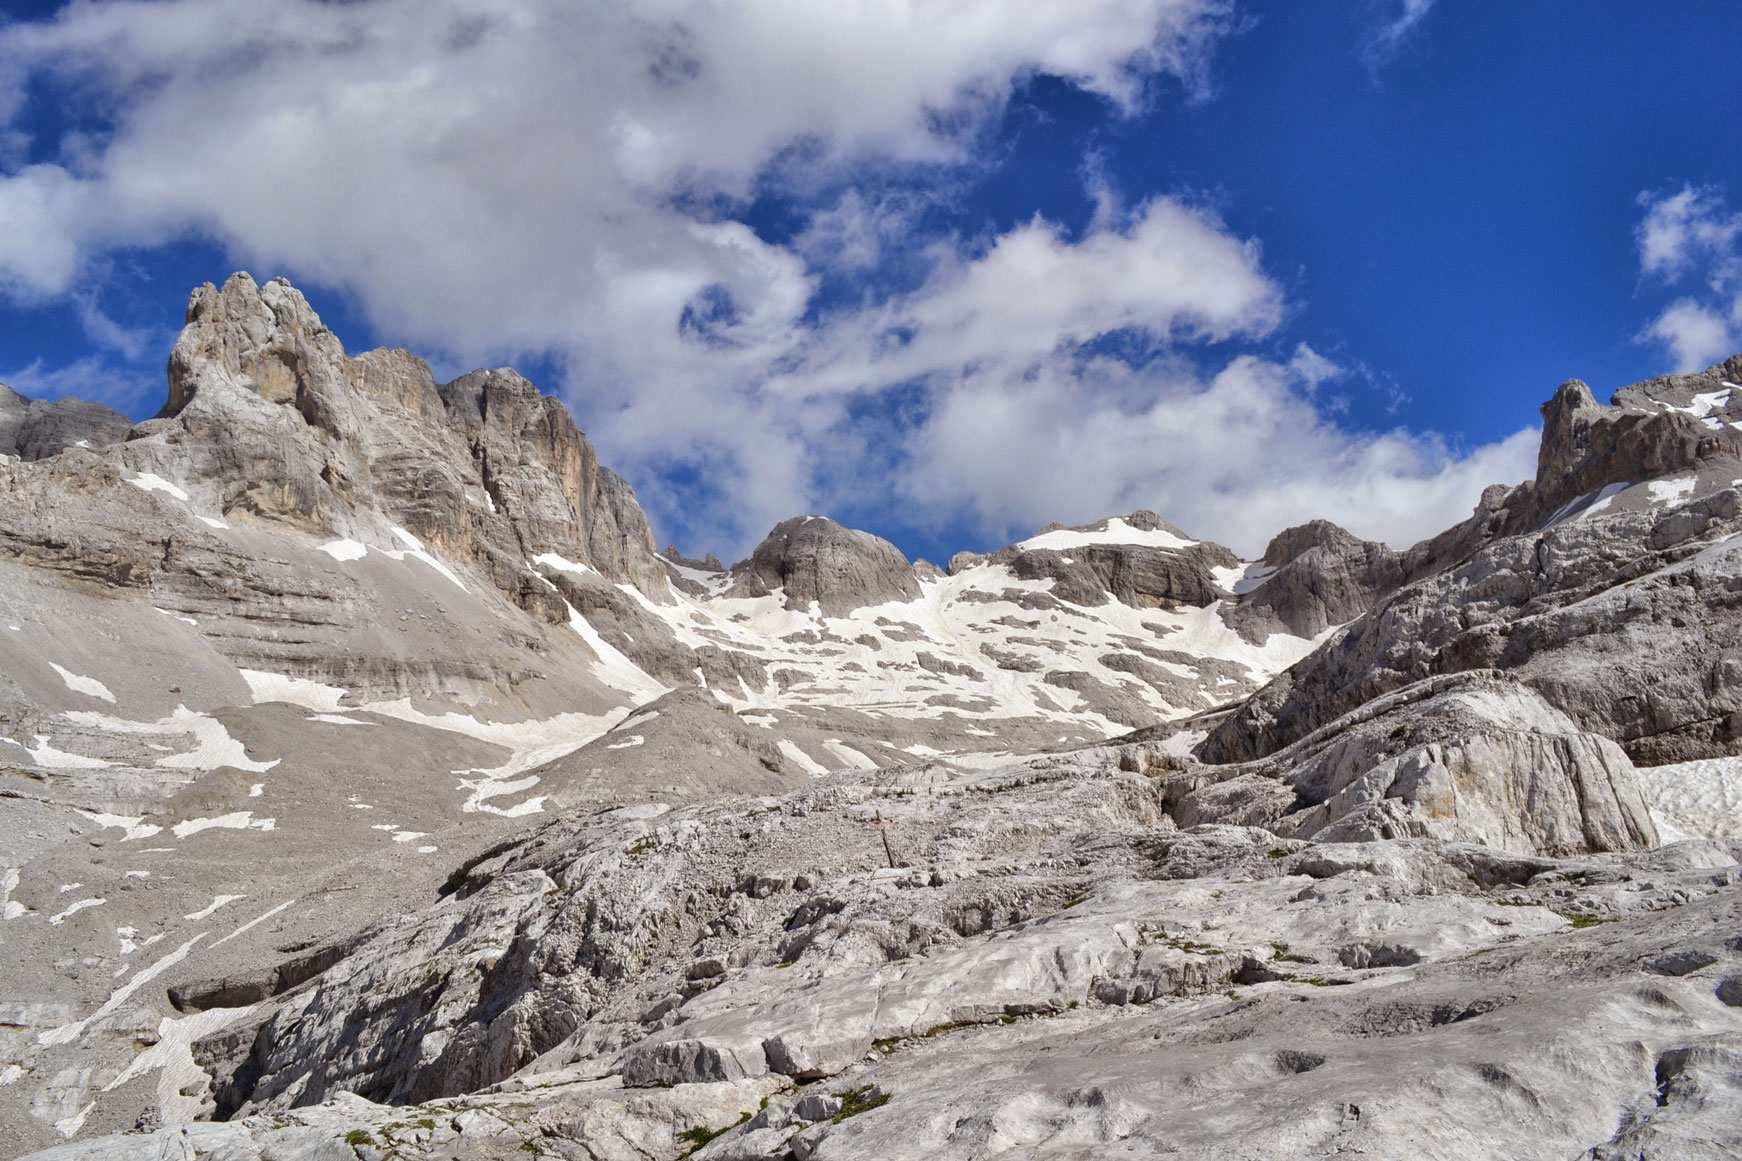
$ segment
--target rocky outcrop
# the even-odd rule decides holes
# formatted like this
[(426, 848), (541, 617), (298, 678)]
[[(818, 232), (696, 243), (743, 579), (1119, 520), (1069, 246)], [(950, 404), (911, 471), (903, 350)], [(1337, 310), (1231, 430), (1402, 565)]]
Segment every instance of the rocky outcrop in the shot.
[(1361, 540), (1329, 521), (1318, 520), (1286, 530), (1272, 539), (1259, 563), (1247, 573), (1258, 582), (1222, 610), (1224, 620), (1248, 639), (1260, 644), (1273, 632), (1286, 632), (1303, 637), (1315, 637), (1329, 628), (1352, 620), (1405, 582), (1403, 556), (1380, 543)]
[(373, 351), (351, 358), (298, 291), (280, 279), (259, 287), (245, 274), (236, 274), (220, 290), (206, 284), (190, 298), (187, 325), (170, 355), (168, 400), (159, 418), (141, 426), (137, 461), (160, 464), (164, 476), (215, 491), (219, 514), (244, 513), (322, 535), (387, 538), (392, 530), (370, 526), (370, 512), (407, 529), (454, 560), (477, 565), (510, 598), (538, 602), (525, 562), (548, 552), (590, 566), (612, 580), (635, 584), (656, 600), (668, 592), (644, 516), (626, 482), (598, 465), (596, 454), (562, 406), (510, 370), (480, 371), (438, 386), (424, 361), (404, 351)]
[[(1008, 567), (1019, 579), (1052, 581), (1051, 596), (1079, 606), (1098, 606), (1112, 599), (1137, 608), (1203, 607), (1231, 596), (1218, 582), (1213, 570), (1237, 568), (1240, 562), (1229, 549), (1214, 543), (1193, 541), (1151, 512), (1141, 511), (1077, 528), (1050, 525), (1031, 539), (1005, 548), (985, 559), (984, 563)], [(952, 575), (979, 560), (960, 553), (950, 561)]]
[(1522, 854), (1557, 856), (1651, 848), (1659, 841), (1628, 757), (1612, 740), (1583, 730), (1527, 686), (1490, 671), (1422, 681), (1372, 701), (1266, 759), (1237, 766), (1214, 767), (1170, 780), (1169, 805), (1180, 824), (1227, 823), (1264, 827), (1282, 836), (1323, 841), (1364, 841), (1414, 836), (1473, 843)]
[(1404, 554), (1405, 587), (1381, 601), (1306, 660), (1284, 673), (1211, 733), (1199, 754), (1210, 763), (1246, 761), (1276, 751), (1381, 694), (1434, 675), (1493, 667), (1514, 673), (1582, 727), (1620, 743), (1636, 761), (1654, 764), (1730, 753), (1742, 740), (1742, 702), (1728, 674), (1742, 634), (1734, 609), (1742, 579), (1742, 553), (1729, 539), (1742, 528), (1742, 493), (1730, 486), (1742, 473), (1732, 429), (1718, 430), (1646, 392), (1679, 385), (1681, 395), (1716, 375), (1629, 387), (1609, 409), (1593, 404), (1582, 384), (1565, 385), (1545, 409), (1542, 469), (1560, 476), (1509, 491), (1490, 489), (1471, 520)]
[(1218, 545), (1197, 544), (1181, 551), (1137, 545), (1095, 544), (1065, 551), (1005, 549), (989, 558), (992, 564), (1007, 565), (1019, 579), (1053, 581), (1052, 594), (1059, 599), (1083, 606), (1101, 605), (1112, 599), (1139, 608), (1175, 608), (1186, 605), (1202, 607), (1230, 595), (1217, 584), (1211, 569), (1235, 567), (1238, 563), (1232, 552)]
[(0, 383), (0, 455), (17, 456), (28, 462), (55, 456), (69, 448), (102, 448), (124, 440), (134, 425), (128, 418), (98, 403), (71, 398), (54, 401), (28, 399)]
[[(1424, 838), (1309, 843), (1231, 824), (1173, 829), (1162, 810), (1172, 772), (1140, 772), (1150, 754), (1138, 745), (1024, 762), (979, 774), (925, 770), (833, 776), (781, 797), (569, 817), (473, 858), (452, 877), (447, 900), (395, 923), (301, 991), (275, 1000), (262, 1023), (193, 1046), (239, 1101), (228, 1127), (199, 1130), (237, 1156), (278, 1155), (314, 1125), (419, 1159), (529, 1139), (552, 1151), (601, 1148), (633, 1130), (654, 1157), (684, 1153), (686, 1121), (649, 1122), (649, 1101), (683, 1102), (709, 1157), (976, 1156), (982, 1119), (1029, 1107), (1096, 1147), (1178, 1147), (1188, 1131), (1194, 1156), (1284, 1157), (1341, 1145), (1447, 1159), (1466, 1155), (1497, 1077), (1522, 1075), (1553, 1114), (1506, 1122), (1508, 1144), (1558, 1156), (1611, 1139), (1618, 1107), (1646, 1095), (1689, 1045), (1734, 1041), (1732, 1009), (1711, 999), (1742, 960), (1723, 940), (1742, 911), (1740, 851), (1720, 843), (1569, 859)], [(1493, 710), (1515, 725), (1558, 725), (1522, 702), (1420, 715), (1426, 732)], [(1119, 1120), (1082, 1095), (1085, 1068), (1100, 1076), (1121, 1061)], [(1181, 1110), (1233, 1104), (1243, 1128), (1182, 1129)], [(1692, 1105), (1655, 1113), (1659, 1132), (1699, 1123)], [(1364, 1112), (1324, 1119), (1317, 1083)], [(1611, 1007), (1624, 1002), (1665, 1016), (1617, 1021)], [(1148, 1101), (1158, 1069), (1171, 1077), (1167, 1097)]]
[(825, 616), (842, 616), (858, 608), (918, 598), (920, 590), (912, 565), (894, 545), (867, 532), (845, 528), (824, 516), (802, 516), (777, 524), (746, 560), (733, 566), (734, 587), (729, 595), (760, 596), (781, 589), (788, 609), (807, 609), (814, 601)]

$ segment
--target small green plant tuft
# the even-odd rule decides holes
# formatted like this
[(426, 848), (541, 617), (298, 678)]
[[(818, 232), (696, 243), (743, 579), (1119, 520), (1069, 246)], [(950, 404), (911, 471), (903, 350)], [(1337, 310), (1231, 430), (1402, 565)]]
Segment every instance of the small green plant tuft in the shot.
[(657, 839), (652, 835), (646, 835), (625, 849), (625, 853), (632, 856), (643, 854), (657, 847)]
[(1273, 860), (1286, 857), (1290, 852), (1281, 848), (1272, 848), (1267, 853), (1266, 857)]
[(355, 1129), (346, 1133), (344, 1139), (346, 1144), (353, 1146), (368, 1145), (374, 1143), (371, 1133), (365, 1129)]
[(889, 1094), (876, 1092), (875, 1087), (870, 1084), (855, 1089), (833, 1094), (842, 1100), (842, 1108), (832, 1119), (832, 1123), (838, 1124), (850, 1118), (883, 1106), (891, 1099)]
[(1305, 963), (1312, 962), (1308, 958), (1290, 953), (1290, 945), (1286, 943), (1273, 941), (1270, 945), (1273, 950), (1273, 960), (1280, 962)]
[(753, 1113), (746, 1111), (740, 1115), (738, 1120), (717, 1130), (710, 1130), (704, 1125), (699, 1124), (677, 1134), (678, 1140), (689, 1143), (689, 1147), (680, 1157), (687, 1157), (718, 1137), (750, 1120)]
[(1573, 930), (1581, 930), (1616, 921), (1611, 918), (1606, 918), (1576, 913), (1556, 911), (1555, 913), (1569, 920)]
[(1080, 905), (1088, 900), (1090, 896), (1086, 894), (1078, 896), (1063, 904), (1062, 909), (1070, 909)]

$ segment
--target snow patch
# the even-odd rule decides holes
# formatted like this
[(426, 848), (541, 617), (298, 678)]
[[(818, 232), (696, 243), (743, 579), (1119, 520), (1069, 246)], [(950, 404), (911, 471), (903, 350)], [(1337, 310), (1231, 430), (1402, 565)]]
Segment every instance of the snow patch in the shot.
[[(160, 1119), (166, 1125), (186, 1124), (195, 1120), (201, 1112), (200, 1094), (209, 1084), (210, 1078), (195, 1061), (191, 1051), (192, 1043), (243, 1021), (257, 1008), (258, 1004), (237, 1008), (213, 1008), (182, 1017), (164, 1017), (159, 1021), (157, 1042), (139, 1053), (118, 1076), (101, 1090), (109, 1092), (138, 1077), (153, 1071), (159, 1072), (156, 1088), (157, 1103)], [(183, 1095), (184, 1090), (196, 1095)]]
[(1231, 591), (1238, 595), (1243, 595), (1258, 588), (1278, 570), (1260, 561), (1252, 563), (1244, 568), (1231, 587)]
[(135, 975), (119, 988), (112, 992), (108, 1000), (91, 1015), (79, 1020), (38, 1034), (37, 1043), (49, 1047), (67, 1044), (81, 1036), (87, 1027), (116, 1011), (140, 988), (184, 959), (199, 941), (205, 938), (205, 933), (200, 933), (185, 942), (175, 951), (169, 953)]
[(95, 1108), (95, 1100), (87, 1103), (72, 1115), (53, 1122), (53, 1127), (65, 1138), (69, 1138), (75, 1135), (82, 1129), (84, 1121)]
[(1727, 384), (1723, 389), (1712, 392), (1704, 392), (1695, 394), (1690, 404), (1684, 407), (1671, 407), (1671, 410), (1679, 411), (1701, 419), (1708, 417), (1713, 411), (1726, 406), (1731, 398), (1733, 387)]
[(342, 562), (360, 559), (366, 556), (368, 550), (367, 546), (357, 541), (349, 539), (342, 539), (320, 545), (319, 550)]
[(243, 934), (249, 930), (291, 906), (296, 901), (292, 898), (274, 907), (252, 920), (243, 924), (210, 946), (215, 948)]
[(154, 723), (137, 722), (88, 711), (70, 712), (63, 716), (75, 723), (95, 727), (115, 733), (156, 735), (175, 734), (192, 735), (195, 744), (187, 751), (157, 759), (154, 765), (162, 768), (210, 770), (225, 766), (248, 772), (266, 772), (278, 765), (282, 759), (260, 762), (248, 758), (243, 744), (229, 734), (225, 726), (216, 719), (178, 705), (171, 715)]
[(162, 831), (162, 826), (144, 823), (142, 817), (130, 817), (111, 814), (80, 811), (81, 815), (104, 829), (113, 828), (120, 828), (124, 830), (123, 842), (154, 836)]
[(607, 642), (579, 611), (569, 604), (569, 625), (582, 639), (599, 659), (590, 667), (593, 675), (605, 685), (631, 695), (639, 701), (651, 700), (669, 692), (668, 688), (649, 675), (625, 655)]
[(1652, 480), (1647, 485), (1651, 503), (1659, 505), (1672, 505), (1683, 501), (1691, 496), (1697, 486), (1697, 478), (1689, 476), (1665, 480)]
[(340, 701), (350, 692), (345, 688), (326, 684), (305, 678), (240, 668), (239, 673), (248, 685), (255, 705), (265, 702), (283, 702), (319, 711), (331, 712), (340, 708)]
[(275, 818), (254, 819), (252, 811), (240, 811), (212, 817), (191, 819), (175, 824), (170, 828), (178, 840), (209, 829), (222, 829), (272, 831), (276, 829)]
[(0, 878), (0, 919), (8, 921), (18, 918), (27, 911), (23, 904), (11, 900), (11, 895), (20, 882), (21, 869), (16, 867), (8, 867)]
[(877, 769), (879, 763), (838, 739), (828, 739), (823, 742), (823, 747), (838, 758), (846, 768), (857, 769)]
[(106, 760), (60, 750), (54, 747), (49, 735), (34, 735), (35, 747), (22, 746), (30, 754), (34, 764), (43, 768), (58, 769), (83, 769), (107, 767), (114, 764)]
[(362, 708), (367, 712), (461, 734), (510, 749), (511, 759), (500, 767), (459, 770), (455, 774), (480, 776), (461, 779), (460, 788), (472, 792), (461, 807), (463, 812), (485, 811), (507, 817), (519, 817), (543, 810), (544, 795), (505, 809), (489, 804), (486, 800), (537, 784), (538, 776), (520, 782), (511, 781), (526, 771), (566, 755), (600, 737), (627, 714), (627, 708), (615, 709), (602, 716), (568, 712), (551, 718), (517, 722), (488, 722), (457, 713), (433, 715), (414, 709), (407, 698), (392, 702), (372, 703)]
[(658, 710), (650, 710), (635, 714), (621, 722), (613, 728), (612, 732), (625, 731), (636, 727), (655, 719), (660, 715)]
[(532, 563), (544, 565), (558, 571), (572, 573), (578, 575), (601, 575), (589, 565), (583, 563), (571, 561), (557, 553), (549, 552), (532, 557)]
[(1198, 543), (1162, 529), (1147, 531), (1138, 529), (1120, 517), (1107, 520), (1107, 528), (1097, 531), (1078, 531), (1062, 529), (1040, 534), (1019, 543), (1017, 547), (1026, 550), (1046, 549), (1063, 550), (1095, 544), (1135, 545), (1168, 548), (1188, 548)]
[(622, 742), (609, 744), (607, 748), (613, 750), (630, 748), (644, 744), (645, 740), (644, 736), (640, 735), (634, 735)]
[(189, 494), (177, 485), (152, 473), (144, 473), (125, 482), (145, 492), (162, 491), (185, 503), (190, 500)]
[(184, 919), (190, 921), (197, 921), (202, 920), (214, 914), (217, 910), (231, 902), (246, 898), (246, 895), (231, 895), (219, 894), (214, 898), (213, 902), (201, 910), (185, 915)]
[(1590, 504), (1576, 515), (1574, 519), (1579, 520), (1606, 509), (1610, 506), (1614, 498), (1633, 485), (1631, 481), (1621, 481), (1604, 486), (1599, 490)]
[(826, 767), (817, 762), (791, 740), (782, 738), (777, 742), (777, 746), (781, 753), (796, 763), (814, 777), (830, 773)]
[(404, 560), (407, 556), (421, 561), (433, 568), (463, 591), (470, 592), (464, 582), (445, 564), (427, 552), (417, 538), (405, 529), (396, 526), (391, 529), (394, 536), (409, 547), (399, 550), (384, 550), (386, 555), (396, 560)]
[(73, 691), (114, 703), (116, 698), (106, 685), (96, 679), (74, 673), (51, 661), (49, 664), (61, 678), (66, 686)]

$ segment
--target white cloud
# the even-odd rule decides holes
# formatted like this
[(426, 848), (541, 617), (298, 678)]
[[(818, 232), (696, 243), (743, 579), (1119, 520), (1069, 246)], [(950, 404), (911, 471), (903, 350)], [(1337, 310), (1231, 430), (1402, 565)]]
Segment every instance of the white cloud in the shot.
[(1360, 58), (1371, 73), (1375, 74), (1394, 60), (1408, 44), (1435, 4), (1437, 0), (1384, 0), (1383, 7), (1387, 12), (1387, 16), (1372, 26), (1363, 38), (1359, 48)]
[(1667, 195), (1640, 194), (1639, 202), (1647, 212), (1636, 233), (1642, 272), (1667, 286), (1693, 282), (1702, 284), (1698, 293), (1675, 298), (1647, 327), (1640, 338), (1664, 346), (1681, 372), (1698, 370), (1742, 350), (1742, 214), (1731, 213), (1723, 196), (1715, 189), (1687, 187)]
[[(114, 116), (110, 132), (66, 142), (58, 162), (0, 172), (0, 288), (19, 298), (79, 295), (108, 250), (197, 236), (217, 241), (262, 278), (282, 273), (347, 291), (383, 330), (452, 367), (542, 353), (566, 369), (567, 392), (608, 462), (634, 480), (661, 533), (696, 547), (740, 548), (780, 518), (844, 495), (890, 494), (941, 520), (963, 513), (990, 531), (1149, 505), (1200, 531), (1248, 546), (1285, 522), (1322, 514), (1399, 541), (1431, 532), (1468, 509), (1480, 484), (1518, 477), (1518, 439), (1462, 457), (1428, 437), (1344, 432), (1314, 405), (1313, 386), (1333, 369), (1308, 351), (1280, 364), (1235, 349), (1274, 336), (1287, 308), (1257, 249), (1200, 206), (1162, 197), (1125, 211), (1100, 188), (1101, 214), (1079, 237), (1039, 218), (991, 238), (915, 235), (916, 224), (981, 157), (986, 132), (1015, 88), (1037, 72), (1062, 76), (1125, 111), (1138, 110), (1161, 75), (1201, 92), (1212, 47), (1231, 22), (1226, 0), (626, 0), (376, 0), (245, 5), (228, 0), (72, 4), (50, 22), (0, 26), (0, 112), (18, 108), (27, 78), (44, 76)], [(719, 212), (769, 189), (794, 196), (810, 215), (790, 245), (774, 245)], [(818, 300), (819, 286), (888, 261), (904, 263), (912, 290), (848, 302)], [(93, 339), (125, 353), (134, 339), (91, 306), (84, 318)], [(1428, 9), (1410, 0), (1396, 23), (1398, 42)], [(1104, 351), (1114, 332), (1143, 356), (1127, 362)], [(1222, 370), (1192, 371), (1186, 351)]]
[(117, 409), (161, 399), (163, 389), (160, 383), (143, 381), (136, 373), (112, 365), (99, 356), (90, 356), (58, 367), (47, 367), (40, 359), (10, 371), (0, 371), (0, 382), (31, 398), (55, 400), (70, 396), (75, 398), (100, 401)]
[(1025, 534), (1048, 520), (1083, 521), (1165, 501), (1165, 516), (1180, 526), (1254, 556), (1276, 530), (1317, 517), (1330, 517), (1361, 535), (1403, 546), (1466, 517), (1487, 484), (1518, 482), (1533, 476), (1538, 433), (1529, 430), (1462, 456), (1438, 439), (1399, 432), (1359, 435), (1341, 429), (1315, 409), (1310, 391), (1330, 373), (1326, 360), (1303, 345), (1287, 364), (1241, 355), (1207, 379), (1167, 361), (1137, 371), (1119, 360), (1044, 359), (1034, 365), (963, 375), (919, 438), (920, 451), (901, 480), (902, 491), (915, 504), (948, 517), (965, 514), (1007, 536)]
[(1076, 241), (1039, 217), (996, 238), (977, 256), (942, 247), (934, 254), (931, 276), (919, 290), (873, 309), (862, 309), (829, 321), (790, 372), (774, 380), (773, 389), (797, 392), (862, 389), (987, 361), (1002, 363), (1030, 359), (1119, 330), (1139, 330), (1154, 340), (1212, 341), (1266, 335), (1282, 317), (1282, 294), (1261, 270), (1257, 245), (1232, 237), (1215, 217), (1170, 199), (1155, 199), (1121, 222), (1101, 220)]

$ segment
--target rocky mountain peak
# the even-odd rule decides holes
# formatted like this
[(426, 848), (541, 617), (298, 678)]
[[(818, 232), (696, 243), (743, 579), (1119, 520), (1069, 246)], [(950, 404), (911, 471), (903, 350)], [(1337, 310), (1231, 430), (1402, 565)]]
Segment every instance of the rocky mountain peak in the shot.
[(123, 440), (134, 425), (128, 418), (98, 403), (71, 398), (54, 401), (29, 399), (0, 382), (0, 455), (16, 456), (28, 462), (51, 457), (71, 447), (100, 448)]
[(480, 370), (439, 385), (424, 361), (404, 350), (373, 350), (351, 357), (298, 290), (281, 278), (261, 285), (240, 271), (218, 288), (203, 284), (190, 297), (186, 325), (169, 358), (169, 397), (159, 418), (140, 427), (163, 444), (152, 471), (218, 493), (221, 514), (246, 513), (320, 535), (389, 541), (401, 526), (459, 561), (477, 565), (506, 593), (547, 606), (526, 562), (547, 552), (593, 567), (610, 579), (631, 582), (658, 600), (669, 592), (644, 515), (625, 481), (599, 466), (596, 454), (563, 405), (509, 369)]
[(870, 533), (844, 527), (825, 516), (810, 515), (791, 518), (776, 525), (746, 560), (733, 565), (734, 595), (759, 596), (783, 588), (788, 609), (805, 609), (814, 601), (826, 616), (840, 616), (864, 606), (917, 599), (921, 593), (912, 565), (895, 545)]
[(162, 415), (178, 415), (203, 388), (216, 389), (221, 383), (250, 390), (269, 402), (295, 406), (313, 424), (341, 400), (346, 354), (340, 340), (323, 324), (302, 293), (281, 277), (261, 287), (245, 272), (236, 272), (219, 289), (208, 282), (195, 289), (189, 299), (184, 330), (171, 351), (168, 369), (169, 391)]
[(1273, 569), (1280, 569), (1307, 551), (1317, 548), (1323, 548), (1335, 553), (1343, 553), (1366, 543), (1330, 520), (1317, 519), (1286, 529), (1272, 538), (1261, 558), (1261, 565)]
[(1658, 377), (1620, 390), (1607, 407), (1596, 400), (1587, 385), (1577, 379), (1566, 381), (1543, 407), (1544, 426), (1535, 481), (1529, 503), (1516, 505), (1508, 530), (1568, 516), (1607, 488), (1680, 473), (1728, 473), (1742, 458), (1742, 402), (1742, 360), (1734, 359), (1696, 374)]
[(1316, 520), (1283, 531), (1272, 539), (1260, 561), (1240, 585), (1241, 601), (1224, 609), (1224, 619), (1249, 639), (1261, 643), (1273, 632), (1285, 632), (1304, 637), (1315, 637), (1329, 628), (1355, 619), (1379, 598), (1405, 582), (1404, 556), (1381, 543), (1363, 540), (1330, 521)]

